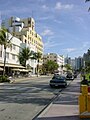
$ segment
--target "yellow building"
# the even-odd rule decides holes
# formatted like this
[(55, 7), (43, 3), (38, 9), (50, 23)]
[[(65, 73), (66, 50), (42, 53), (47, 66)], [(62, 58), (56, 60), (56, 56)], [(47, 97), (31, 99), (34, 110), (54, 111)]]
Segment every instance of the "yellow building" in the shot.
[[(30, 49), (30, 51), (32, 51), (36, 53), (38, 53), (38, 52), (42, 54), (43, 56), (43, 45), (42, 38), (35, 30), (35, 22), (33, 18), (19, 19), (21, 18), (16, 17), (12, 17), (2, 22), (2, 26), (4, 26), (9, 29), (9, 32), (14, 36), (20, 39), (22, 43), (21, 42), (21, 47), (29, 47)], [(26, 64), (28, 65), (29, 64), (33, 69), (33, 73), (36, 73), (37, 64), (38, 64), (36, 60), (28, 60)], [(41, 61), (40, 59), (40, 66), (43, 62), (42, 59)]]
[(43, 45), (42, 38), (35, 30), (35, 22), (33, 18), (20, 19), (20, 18), (15, 17), (11, 17), (8, 21), (9, 26), (8, 24), (8, 26), (10, 33), (14, 35), (14, 36), (18, 38), (24, 43), (35, 46), (35, 47), (37, 50), (37, 52), (41, 52), (39, 53), (43, 54)]

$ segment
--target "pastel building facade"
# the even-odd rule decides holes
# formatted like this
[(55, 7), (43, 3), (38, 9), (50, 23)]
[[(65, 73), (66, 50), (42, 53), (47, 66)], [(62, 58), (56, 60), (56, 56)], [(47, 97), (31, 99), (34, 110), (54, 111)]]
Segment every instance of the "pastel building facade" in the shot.
[(35, 22), (33, 18), (19, 19), (21, 18), (16, 17), (12, 17), (7, 20), (2, 22), (2, 26), (6, 26), (9, 30), (12, 35), (18, 38), (23, 42), (21, 43), (25, 43), (36, 47), (38, 53), (39, 52), (43, 54), (43, 45), (42, 38), (35, 30)]
[(49, 60), (51, 60), (55, 62), (59, 65), (58, 72), (59, 70), (59, 73), (63, 74), (63, 70), (62, 65), (64, 66), (64, 56), (56, 54), (57, 53), (47, 53), (49, 54), (45, 54), (43, 57), (43, 61), (44, 63), (48, 61)]
[[(18, 55), (20, 51), (22, 48), (21, 47), (21, 43), (22, 43), (18, 38), (14, 37), (10, 34), (8, 32), (8, 39), (10, 40), (11, 39), (10, 43), (11, 41), (11, 46), (6, 48), (6, 66), (5, 64), (6, 68), (6, 72), (11, 73), (12, 71), (12, 69), (19, 69), (19, 68), (23, 69), (24, 68), (21, 64), (20, 66), (20, 63), (18, 59)], [(2, 67), (3, 69), (4, 63), (4, 54), (5, 56), (4, 46), (2, 45), (0, 45), (0, 67)]]
[[(10, 33), (21, 41), (21, 44), (22, 48), (27, 47), (31, 48), (30, 49), (30, 51), (32, 51), (36, 53), (38, 52), (42, 54), (43, 56), (43, 46), (42, 37), (36, 32), (35, 27), (35, 22), (33, 18), (31, 18), (21, 19), (17, 17), (12, 17), (6, 20), (2, 21), (2, 26), (4, 26), (9, 29), (9, 31)], [(37, 61), (38, 60), (31, 60), (31, 59), (27, 61), (27, 65), (30, 65), (32, 69), (32, 73), (34, 74), (36, 73)], [(41, 65), (43, 61), (41, 59), (40, 63)]]

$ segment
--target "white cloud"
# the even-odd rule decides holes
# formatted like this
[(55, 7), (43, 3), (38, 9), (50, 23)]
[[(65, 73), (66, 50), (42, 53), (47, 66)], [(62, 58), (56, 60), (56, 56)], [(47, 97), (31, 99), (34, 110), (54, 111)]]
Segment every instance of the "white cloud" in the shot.
[(83, 48), (87, 47), (89, 44), (89, 42), (83, 42)]
[(45, 5), (42, 6), (42, 7), (44, 10), (48, 10), (49, 8)]
[(55, 6), (55, 9), (58, 10), (64, 9), (69, 10), (73, 8), (74, 7), (73, 4), (62, 4), (61, 2), (57, 2)]
[(44, 30), (41, 34), (43, 36), (49, 36), (55, 34), (49, 29)]
[(25, 13), (27, 13), (27, 11), (31, 12), (29, 8), (25, 7), (22, 8), (22, 9), (19, 7), (11, 7), (11, 8), (7, 10), (3, 10), (0, 12), (7, 14), (20, 13), (20, 14)]
[(74, 7), (71, 3), (70, 6), (68, 3), (67, 5), (63, 5), (63, 8), (66, 9), (72, 9)]
[(68, 48), (64, 49), (64, 50), (69, 53), (75, 51), (77, 49), (73, 48)]
[(62, 22), (63, 21), (57, 20), (55, 18), (54, 22), (61, 24)]
[(64, 43), (59, 43), (51, 40), (55, 37), (53, 36), (50, 37), (48, 37), (48, 39), (44, 44), (45, 50), (48, 49), (50, 49), (54, 47), (62, 45)]
[(85, 30), (89, 29), (88, 28), (87, 23), (87, 21), (85, 21), (85, 18), (79, 16), (76, 16), (72, 17), (72, 18), (74, 22)]
[(46, 0), (38, 0), (38, 2), (44, 2)]
[(57, 3), (56, 4), (55, 9), (59, 10), (62, 9), (62, 6), (60, 2), (59, 2)]
[(53, 19), (53, 16), (48, 16), (44, 17), (39, 17), (38, 20), (46, 20)]
[(53, 41), (47, 40), (49, 41), (45, 42), (44, 46), (45, 46), (46, 49), (56, 46), (56, 45)]

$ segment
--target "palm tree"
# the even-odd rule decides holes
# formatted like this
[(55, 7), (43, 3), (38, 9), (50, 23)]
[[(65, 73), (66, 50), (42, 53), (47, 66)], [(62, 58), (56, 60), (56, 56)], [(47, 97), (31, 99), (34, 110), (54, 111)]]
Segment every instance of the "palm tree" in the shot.
[[(90, 0), (85, 0), (85, 2), (90, 2)], [(90, 6), (88, 10), (89, 12), (90, 10)]]
[(21, 65), (25, 67), (26, 67), (26, 61), (30, 59), (32, 54), (33, 53), (29, 51), (31, 50), (27, 47), (28, 48), (23, 48), (21, 52), (19, 53), (18, 58), (20, 62)]
[(90, 73), (90, 61), (86, 61), (85, 66), (86, 64), (85, 69), (85, 71), (88, 73)]
[(39, 52), (35, 53), (33, 53), (33, 55), (32, 59), (38, 60), (37, 61), (37, 78), (39, 74), (39, 64), (41, 57), (42, 59), (42, 54)]
[(9, 40), (9, 37), (8, 30), (4, 28), (1, 28), (0, 31), (0, 44), (4, 46), (4, 62), (3, 75), (5, 75), (5, 71), (6, 57), (6, 48), (11, 46), (11, 42), (10, 42), (12, 38), (12, 36)]
[(72, 70), (72, 68), (70, 64), (65, 64), (64, 67), (66, 68), (67, 72), (71, 70)]
[(90, 0), (85, 0), (85, 2), (89, 2)]

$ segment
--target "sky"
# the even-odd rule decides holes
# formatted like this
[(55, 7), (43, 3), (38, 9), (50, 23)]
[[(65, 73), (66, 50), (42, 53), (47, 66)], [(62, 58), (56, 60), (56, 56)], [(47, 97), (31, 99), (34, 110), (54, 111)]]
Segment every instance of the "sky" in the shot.
[(4, 19), (14, 16), (18, 17), (23, 18), (33, 17), (35, 20), (36, 32), (41, 35), (43, 43), (44, 43), (44, 54), (49, 53), (56, 53), (60, 55), (64, 55), (66, 57), (67, 55), (72, 58), (83, 56), (83, 54), (87, 52), (87, 51), (90, 47), (90, 12), (88, 12), (88, 9), (90, 5), (90, 2), (85, 3), (85, 0), (17, 0), (0, 0), (0, 16), (1, 20)]

